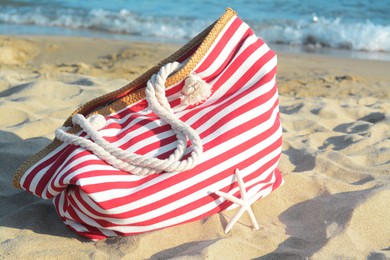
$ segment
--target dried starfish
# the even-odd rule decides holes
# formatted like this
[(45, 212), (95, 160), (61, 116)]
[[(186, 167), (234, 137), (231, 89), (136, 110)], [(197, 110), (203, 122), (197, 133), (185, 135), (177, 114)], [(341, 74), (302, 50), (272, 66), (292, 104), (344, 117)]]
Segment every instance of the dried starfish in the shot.
[(240, 208), (230, 221), (226, 227), (225, 229), (225, 233), (228, 233), (245, 211), (247, 211), (254, 227), (258, 231), (259, 227), (253, 212), (251, 208), (251, 206), (258, 198), (257, 194), (249, 198), (248, 199), (244, 183), (242, 179), (239, 175), (239, 173), (240, 173), (238, 169), (235, 170), (235, 175), (238, 183), (241, 195), (241, 199), (240, 199), (229, 194), (224, 192), (218, 191), (215, 192), (218, 196), (222, 197), (226, 200), (230, 200), (230, 201), (239, 205), (240, 205)]

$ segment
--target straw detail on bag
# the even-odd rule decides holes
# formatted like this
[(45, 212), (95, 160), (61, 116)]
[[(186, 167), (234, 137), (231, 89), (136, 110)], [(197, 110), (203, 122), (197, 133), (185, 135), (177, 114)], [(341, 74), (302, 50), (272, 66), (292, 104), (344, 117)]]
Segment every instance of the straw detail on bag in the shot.
[[(162, 67), (158, 73), (154, 75), (148, 82), (145, 90), (149, 108), (164, 121), (171, 126), (176, 135), (178, 142), (177, 148), (167, 159), (163, 160), (156, 158), (150, 158), (140, 155), (128, 152), (114, 146), (101, 137), (98, 131), (106, 125), (105, 117), (96, 114), (87, 120), (82, 114), (77, 114), (73, 117), (72, 121), (74, 125), (78, 125), (87, 133), (87, 137), (82, 137), (65, 132), (69, 128), (61, 127), (55, 131), (56, 138), (66, 143), (82, 147), (90, 151), (98, 157), (114, 167), (127, 172), (138, 175), (147, 175), (162, 172), (179, 172), (191, 169), (196, 165), (202, 155), (203, 149), (202, 143), (198, 134), (187, 124), (183, 122), (175, 116), (171, 108), (165, 95), (165, 82), (168, 76), (181, 65), (177, 62), (169, 63)], [(192, 151), (189, 157), (185, 160), (179, 161), (185, 154), (187, 142), (187, 136), (192, 144)], [(197, 91), (202, 100), (207, 96), (201, 94), (202, 89)], [(196, 81), (192, 79), (190, 84), (196, 84)], [(200, 84), (205, 84), (201, 81)], [(88, 136), (91, 140), (87, 139)]]

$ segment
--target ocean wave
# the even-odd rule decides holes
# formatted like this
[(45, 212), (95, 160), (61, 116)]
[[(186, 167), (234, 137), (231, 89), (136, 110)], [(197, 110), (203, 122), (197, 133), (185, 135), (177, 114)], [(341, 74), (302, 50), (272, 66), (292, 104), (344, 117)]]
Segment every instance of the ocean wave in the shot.
[(73, 29), (87, 29), (100, 31), (108, 33), (133, 35), (138, 36), (157, 37), (161, 37), (174, 40), (187, 39), (193, 37), (209, 23), (201, 20), (196, 21), (178, 17), (142, 17), (130, 11), (123, 9), (116, 12), (99, 9), (93, 9), (87, 13), (83, 10), (69, 9), (58, 9), (50, 11), (41, 8), (37, 8), (32, 11), (26, 12), (21, 12), (15, 9), (7, 12), (0, 13), (0, 23), (23, 25), (34, 25), (52, 27), (61, 27)]
[[(93, 9), (89, 11), (82, 9), (63, 8), (45, 9), (39, 7), (26, 9), (6, 9), (0, 13), (0, 23), (9, 24), (66, 28), (75, 30), (84, 29), (98, 31), (106, 33), (155, 38), (162, 38), (174, 41), (184, 41), (193, 37), (213, 21), (187, 16), (183, 17), (175, 16), (143, 16), (125, 9), (117, 11), (110, 11), (102, 9)], [(259, 36), (270, 43), (278, 43), (292, 45), (308, 45), (316, 48), (325, 47), (373, 52), (390, 52), (390, 26), (375, 24), (369, 21), (352, 23), (344, 22), (341, 18), (331, 19), (314, 16), (315, 19), (294, 21), (290, 20), (280, 20), (258, 21), (251, 20), (248, 22)]]
[(351, 23), (343, 22), (342, 19), (337, 18), (333, 20), (314, 16), (313, 21), (301, 21), (294, 23), (260, 25), (255, 23), (254, 27), (255, 31), (265, 39), (271, 42), (292, 45), (309, 45), (316, 48), (327, 47), (339, 49), (344, 49), (373, 52), (390, 52), (390, 26), (375, 24), (367, 20), (365, 23)]

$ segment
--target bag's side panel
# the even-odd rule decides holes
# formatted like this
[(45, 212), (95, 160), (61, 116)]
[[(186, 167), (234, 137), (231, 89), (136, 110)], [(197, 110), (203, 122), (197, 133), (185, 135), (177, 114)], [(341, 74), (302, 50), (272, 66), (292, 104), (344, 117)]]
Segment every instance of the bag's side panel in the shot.
[[(220, 190), (239, 196), (239, 191), (233, 177), (234, 169), (240, 168), (249, 195), (258, 194), (259, 198), (264, 197), (281, 184), (282, 178), (277, 166), (281, 151), (281, 130), (278, 108), (278, 95), (275, 82), (276, 64), (276, 56), (262, 40), (258, 39), (250, 28), (237, 17), (233, 17), (224, 28), (206, 55), (194, 70), (196, 74), (213, 86), (212, 95), (203, 104), (187, 107), (180, 103), (180, 91), (183, 86), (182, 81), (166, 90), (169, 102), (177, 117), (186, 122), (199, 133), (204, 145), (204, 153), (201, 163), (191, 170), (176, 174), (159, 174), (148, 176), (136, 176), (115, 169), (84, 149), (63, 145), (45, 159), (40, 161), (22, 180), (22, 187), (44, 198), (55, 197), (54, 201), (57, 211), (67, 226), (82, 235), (95, 239), (118, 235), (126, 235), (154, 230), (202, 218), (233, 206), (230, 202), (224, 202), (213, 192)], [(176, 147), (176, 140), (172, 129), (148, 110), (146, 100), (141, 101), (107, 117), (108, 123), (99, 133), (107, 140), (123, 149), (152, 157), (166, 158)]]

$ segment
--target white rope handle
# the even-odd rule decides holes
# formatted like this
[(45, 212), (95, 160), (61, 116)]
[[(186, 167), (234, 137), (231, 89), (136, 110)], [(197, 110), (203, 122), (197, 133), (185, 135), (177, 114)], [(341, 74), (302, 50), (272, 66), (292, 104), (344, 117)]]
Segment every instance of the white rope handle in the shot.
[[(87, 134), (86, 138), (78, 136), (65, 132), (69, 128), (62, 127), (58, 128), (55, 133), (57, 139), (61, 140), (62, 142), (82, 147), (90, 151), (98, 157), (114, 167), (127, 172), (138, 175), (147, 175), (162, 172), (179, 172), (191, 169), (197, 164), (203, 152), (203, 146), (200, 138), (196, 131), (176, 117), (165, 95), (165, 82), (169, 75), (179, 67), (179, 63), (169, 63), (162, 67), (159, 72), (151, 77), (147, 84), (145, 91), (148, 104), (150, 109), (164, 121), (171, 126), (176, 135), (178, 142), (176, 149), (168, 158), (163, 160), (156, 158), (148, 158), (144, 156), (132, 153), (114, 146), (103, 138), (97, 131), (105, 126), (106, 122), (105, 118), (101, 115), (96, 115), (86, 119), (82, 114), (76, 114), (72, 119), (73, 125), (79, 125)], [(187, 136), (191, 143), (192, 151), (189, 157), (185, 160), (181, 160), (186, 151), (187, 145)]]

